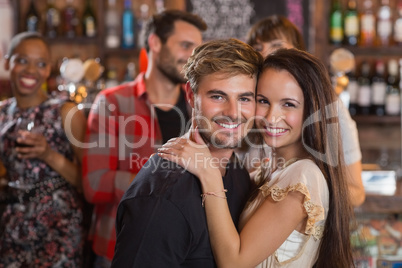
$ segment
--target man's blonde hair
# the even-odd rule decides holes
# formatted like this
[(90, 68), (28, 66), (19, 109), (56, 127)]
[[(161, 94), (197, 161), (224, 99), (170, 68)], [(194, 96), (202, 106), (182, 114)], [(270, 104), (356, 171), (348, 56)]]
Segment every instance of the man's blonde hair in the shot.
[(252, 77), (257, 77), (261, 69), (263, 63), (263, 59), (260, 53), (256, 52), (252, 47), (245, 43), (236, 39), (227, 39), (223, 40), (217, 40), (209, 41), (195, 48), (191, 56), (184, 67), (185, 76), (195, 94), (197, 91), (199, 84), (204, 77), (211, 74), (218, 73), (228, 77), (231, 77), (242, 74)]

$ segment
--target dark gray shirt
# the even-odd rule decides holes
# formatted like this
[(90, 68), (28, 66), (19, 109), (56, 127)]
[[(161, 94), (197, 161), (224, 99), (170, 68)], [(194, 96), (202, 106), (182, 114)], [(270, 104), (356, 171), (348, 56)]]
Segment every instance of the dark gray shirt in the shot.
[[(156, 154), (144, 165), (123, 197), (118, 208), (116, 223), (117, 240), (112, 267), (167, 267), (171, 268), (176, 267), (203, 268), (216, 267), (210, 244), (205, 212), (201, 204), (201, 187), (198, 179), (192, 174), (173, 163), (162, 159)], [(227, 200), (232, 217), (236, 227), (241, 212), (247, 200), (250, 189), (250, 179), (247, 171), (239, 166), (238, 162), (234, 161), (228, 164), (226, 174), (223, 178), (224, 185), (227, 190)]]

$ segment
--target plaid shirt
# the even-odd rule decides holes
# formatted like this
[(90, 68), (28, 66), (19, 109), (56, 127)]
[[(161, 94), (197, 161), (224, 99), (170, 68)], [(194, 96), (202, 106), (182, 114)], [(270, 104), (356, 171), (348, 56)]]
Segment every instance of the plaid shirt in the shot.
[(142, 72), (135, 81), (105, 90), (98, 94), (89, 115), (87, 134), (87, 148), (83, 160), (83, 186), (86, 199), (94, 205), (94, 216), (91, 231), (91, 239), (93, 239), (93, 249), (96, 254), (112, 260), (116, 241), (115, 222), (118, 204), (124, 193), (130, 184), (133, 173), (138, 173), (142, 166), (161, 144), (161, 134), (154, 110), (148, 100), (144, 80), (144, 76)]

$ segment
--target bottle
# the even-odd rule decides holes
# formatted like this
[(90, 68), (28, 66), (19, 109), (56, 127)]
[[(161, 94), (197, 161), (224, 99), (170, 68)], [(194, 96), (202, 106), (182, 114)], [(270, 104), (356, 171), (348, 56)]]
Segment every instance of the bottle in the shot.
[(372, 0), (364, 0), (363, 5), (363, 10), (360, 15), (360, 45), (364, 47), (371, 46), (374, 44), (375, 37), (376, 33), (375, 24), (375, 16), (373, 12), (373, 5)]
[(30, 5), (27, 13), (25, 17), (26, 25), (25, 31), (26, 30), (27, 31), (38, 32), (39, 30), (40, 16), (35, 7), (34, 2), (35, 1), (31, 0), (30, 3)]
[(377, 15), (377, 30), (378, 44), (381, 46), (386, 46), (390, 45), (390, 39), (392, 36), (392, 16), (391, 9), (389, 5), (389, 0), (381, 0), (381, 5), (378, 10)]
[(73, 0), (67, 0), (67, 5), (64, 10), (63, 15), (64, 35), (69, 38), (73, 38), (73, 37), (77, 36), (77, 28), (79, 21), (78, 17), (77, 16), (77, 12), (76, 8), (72, 5)]
[(119, 83), (117, 79), (117, 70), (113, 67), (109, 69), (106, 76), (105, 87), (106, 88), (114, 87), (119, 85)]
[(82, 19), (82, 23), (83, 35), (86, 37), (95, 37), (97, 32), (97, 26), (95, 13), (90, 3), (90, 0), (86, 0), (85, 8)]
[(346, 45), (356, 46), (358, 41), (359, 31), (359, 25), (356, 0), (349, 0), (347, 4), (347, 10), (345, 11), (344, 20), (344, 41)]
[(370, 70), (371, 68), (369, 62), (365, 61), (363, 61), (361, 65), (361, 74), (358, 80), (359, 87), (358, 92), (358, 100), (357, 98), (358, 106), (358, 113), (362, 115), (369, 115), (370, 113), (371, 99), (372, 90), (370, 80)]
[(346, 89), (349, 93), (349, 111), (350, 115), (355, 116), (358, 112), (358, 106), (357, 102), (358, 98), (359, 85), (356, 79), (356, 77), (354, 73), (352, 72), (348, 74), (349, 82)]
[(156, 13), (160, 13), (164, 11), (165, 9), (165, 5), (164, 0), (155, 0)]
[(120, 45), (120, 21), (119, 14), (116, 8), (116, 0), (108, 0), (108, 9), (106, 10), (105, 21), (106, 35), (105, 40), (105, 44), (107, 48), (118, 48)]
[[(402, 82), (401, 82), (399, 77), (398, 76), (398, 64), (396, 60), (395, 59), (391, 59), (388, 63), (388, 74), (389, 72), (388, 81), (388, 85), (386, 98), (385, 103), (385, 110), (387, 115), (399, 115), (400, 113), (401, 108), (400, 97), (400, 88)], [(401, 59), (399, 62), (400, 66), (401, 64)], [(402, 71), (401, 69), (400, 72)]]
[(332, 7), (330, 17), (330, 41), (332, 44), (339, 45), (342, 43), (343, 39), (343, 19), (341, 7), (340, 0), (333, 0), (332, 5)]
[(47, 2), (46, 15), (46, 35), (50, 38), (54, 38), (58, 36), (59, 35), (60, 19), (60, 13), (58, 9), (54, 6), (54, 0), (48, 0)]
[(134, 81), (136, 74), (136, 67), (134, 62), (130, 62), (127, 64), (126, 71), (124, 78), (124, 82), (129, 82)]
[(397, 18), (395, 19), (394, 26), (394, 40), (397, 45), (401, 46), (402, 44), (402, 1), (400, 0), (397, 5)]
[(374, 114), (378, 116), (382, 116), (385, 115), (385, 100), (387, 85), (384, 75), (385, 75), (385, 65), (383, 61), (379, 59), (376, 63), (375, 68), (375, 74), (372, 79), (372, 114)]
[(149, 17), (149, 6), (146, 4), (142, 4), (140, 7), (140, 17), (137, 22), (138, 23), (137, 30), (137, 46), (141, 48), (145, 46), (145, 38), (146, 22), (148, 21)]
[(134, 28), (135, 24), (135, 20), (134, 15), (132, 9), (132, 5), (131, 0), (125, 0), (124, 3), (124, 9), (122, 19), (122, 47), (125, 48), (133, 48), (134, 46), (135, 38), (135, 30)]

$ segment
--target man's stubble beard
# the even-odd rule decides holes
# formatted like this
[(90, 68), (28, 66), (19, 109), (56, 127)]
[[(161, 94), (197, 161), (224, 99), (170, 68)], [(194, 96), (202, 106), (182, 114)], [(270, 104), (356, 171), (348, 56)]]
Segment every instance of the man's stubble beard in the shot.
[[(169, 49), (164, 45), (163, 45), (159, 56), (159, 60), (156, 65), (156, 66), (161, 73), (166, 77), (175, 85), (179, 84), (183, 84), (187, 81), (182, 73), (177, 69), (176, 64), (182, 63), (179, 61), (181, 60), (176, 60), (172, 55)], [(183, 62), (183, 67), (184, 65), (187, 62)]]

